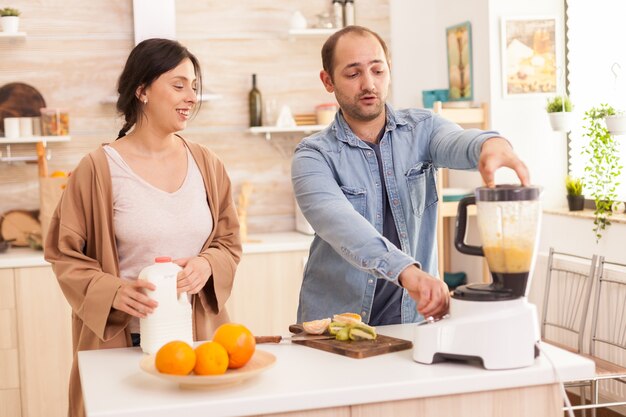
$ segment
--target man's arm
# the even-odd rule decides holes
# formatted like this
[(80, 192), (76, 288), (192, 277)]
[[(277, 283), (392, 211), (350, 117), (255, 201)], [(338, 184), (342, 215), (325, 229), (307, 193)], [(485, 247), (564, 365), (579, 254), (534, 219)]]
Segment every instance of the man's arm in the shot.
[(385, 238), (362, 216), (355, 210), (336, 181), (327, 162), (318, 150), (301, 145), (296, 151), (292, 165), (292, 179), (295, 195), (302, 212), (317, 234), (355, 267), (368, 272), (378, 277), (396, 281), (399, 274), (408, 266), (417, 263), (414, 259), (400, 250)]

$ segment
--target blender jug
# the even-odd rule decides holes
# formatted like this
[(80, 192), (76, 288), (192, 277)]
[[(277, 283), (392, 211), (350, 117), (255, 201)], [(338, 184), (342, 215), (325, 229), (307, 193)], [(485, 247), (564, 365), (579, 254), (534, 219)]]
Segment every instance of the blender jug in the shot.
[[(494, 188), (482, 187), (476, 189), (475, 196), (463, 198), (459, 203), (456, 227), (455, 244), (457, 250), (466, 254), (486, 257), (493, 282), (489, 284), (472, 284), (456, 289), (453, 297), (471, 300), (502, 300), (513, 299), (525, 296), (529, 289), (528, 281), (534, 265), (541, 216), (540, 187), (525, 187), (513, 185), (499, 185)], [(464, 242), (466, 233), (467, 205), (477, 205), (477, 222), (483, 247), (467, 245)]]

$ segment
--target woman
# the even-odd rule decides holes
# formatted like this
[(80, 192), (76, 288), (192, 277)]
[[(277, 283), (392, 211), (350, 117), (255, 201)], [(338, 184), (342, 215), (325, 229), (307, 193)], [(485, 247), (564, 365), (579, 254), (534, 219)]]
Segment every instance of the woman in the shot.
[(200, 67), (195, 56), (177, 42), (163, 39), (149, 39), (138, 44), (131, 53), (119, 80), (117, 109), (126, 119), (117, 141), (103, 146), (84, 157), (72, 174), (51, 223), (45, 246), (45, 257), (51, 264), (64, 294), (72, 308), (74, 360), (70, 380), (70, 416), (84, 416), (76, 353), (82, 350), (137, 346), (139, 342), (139, 319), (151, 313), (157, 305), (143, 291), (154, 288), (151, 283), (137, 279), (140, 269), (151, 264), (156, 256), (170, 256), (184, 269), (178, 274), (177, 290), (191, 295), (195, 340), (208, 340), (218, 325), (229, 321), (224, 306), (230, 294), (237, 264), (241, 254), (239, 226), (231, 193), (231, 184), (222, 162), (207, 148), (187, 141), (175, 133), (184, 129), (197, 102), (196, 87), (201, 85)]

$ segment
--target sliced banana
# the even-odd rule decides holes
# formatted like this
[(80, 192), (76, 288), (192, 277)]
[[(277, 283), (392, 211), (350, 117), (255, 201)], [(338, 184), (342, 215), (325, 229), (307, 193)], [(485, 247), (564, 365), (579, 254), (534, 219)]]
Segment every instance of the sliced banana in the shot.
[(309, 334), (316, 334), (314, 335), (323, 334), (327, 330), (331, 321), (330, 317), (325, 319), (313, 320), (314, 321), (304, 322), (302, 324), (305, 332)]

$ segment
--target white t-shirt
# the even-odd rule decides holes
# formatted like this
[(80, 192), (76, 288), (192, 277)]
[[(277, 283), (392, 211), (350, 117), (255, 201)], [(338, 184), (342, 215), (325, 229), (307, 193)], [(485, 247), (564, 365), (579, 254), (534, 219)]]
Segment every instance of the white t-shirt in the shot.
[[(132, 171), (117, 151), (108, 145), (103, 148), (107, 154), (112, 180), (114, 229), (119, 259), (120, 274), (122, 279), (135, 280), (143, 268), (153, 264), (156, 257), (169, 256), (174, 260), (198, 255), (213, 229), (213, 222), (208, 203), (202, 175), (189, 150), (187, 148), (187, 172), (184, 182), (178, 190), (170, 193), (154, 187)], [(130, 324), (131, 333), (139, 333), (139, 319), (134, 316)]]

